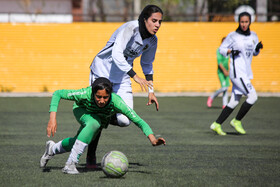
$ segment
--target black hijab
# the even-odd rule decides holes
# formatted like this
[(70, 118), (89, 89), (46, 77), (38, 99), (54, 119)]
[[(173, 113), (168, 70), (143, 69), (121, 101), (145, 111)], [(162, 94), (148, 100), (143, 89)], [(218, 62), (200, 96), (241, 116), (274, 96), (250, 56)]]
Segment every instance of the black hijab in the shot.
[[(251, 22), (251, 15), (247, 12), (243, 12), (241, 13), (240, 13), (238, 18), (239, 24), (239, 26), (236, 30), (236, 32), (243, 35), (248, 36), (250, 35), (250, 27), (249, 29)], [(240, 25), (240, 21), (241, 17), (243, 17), (244, 16), (248, 16), (249, 18), (249, 22), (250, 22), (247, 30), (245, 31), (242, 30)]]
[(142, 11), (140, 15), (139, 16), (138, 20), (139, 24), (139, 31), (143, 40), (152, 36), (153, 36), (147, 29), (145, 25), (145, 21), (143, 20), (148, 20), (148, 19), (152, 14), (153, 13), (160, 12), (163, 16), (163, 12), (158, 6), (154, 5), (147, 5)]

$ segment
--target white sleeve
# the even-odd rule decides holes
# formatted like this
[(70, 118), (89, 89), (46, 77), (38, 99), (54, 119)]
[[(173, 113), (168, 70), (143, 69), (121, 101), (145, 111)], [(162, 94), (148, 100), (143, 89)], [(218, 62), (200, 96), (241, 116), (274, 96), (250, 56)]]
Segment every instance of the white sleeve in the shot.
[(129, 41), (133, 35), (133, 29), (134, 29), (133, 25), (129, 25), (123, 29), (117, 34), (116, 38), (112, 51), (112, 57), (114, 62), (119, 69), (124, 72), (128, 72), (131, 68), (131, 67), (126, 60), (124, 55), (124, 51)]
[(150, 47), (150, 49), (144, 52), (141, 57), (141, 64), (142, 70), (144, 74), (145, 75), (149, 74), (153, 74), (154, 73), (153, 70), (153, 61), (154, 61), (157, 48), (157, 42), (156, 45)]
[(232, 49), (234, 42), (234, 40), (232, 38), (232, 34), (229, 34), (226, 38), (222, 43), (220, 47), (219, 46), (219, 50), (220, 54), (221, 54), (225, 57), (226, 57), (228, 56), (227, 51), (228, 53), (228, 49)]

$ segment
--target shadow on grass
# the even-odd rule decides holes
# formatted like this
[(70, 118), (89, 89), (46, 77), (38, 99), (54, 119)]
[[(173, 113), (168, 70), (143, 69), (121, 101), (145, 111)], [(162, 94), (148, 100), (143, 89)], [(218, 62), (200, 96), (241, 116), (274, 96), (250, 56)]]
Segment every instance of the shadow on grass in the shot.
[[(98, 163), (97, 166), (97, 168), (90, 169), (86, 168), (86, 164), (79, 164), (79, 166), (77, 166), (77, 170), (81, 173), (89, 172), (93, 172), (102, 171), (101, 164), (102, 163)], [(62, 170), (63, 167), (45, 167), (47, 168), (42, 168), (42, 172), (51, 172), (51, 170)], [(129, 163), (129, 168), (135, 168), (140, 167), (145, 165), (138, 163), (137, 163)], [(149, 172), (141, 171), (131, 171), (129, 172), (134, 172), (141, 173), (150, 174)]]
[(243, 136), (247, 134), (241, 134), (237, 132), (227, 132), (226, 131), (227, 135), (232, 135)]

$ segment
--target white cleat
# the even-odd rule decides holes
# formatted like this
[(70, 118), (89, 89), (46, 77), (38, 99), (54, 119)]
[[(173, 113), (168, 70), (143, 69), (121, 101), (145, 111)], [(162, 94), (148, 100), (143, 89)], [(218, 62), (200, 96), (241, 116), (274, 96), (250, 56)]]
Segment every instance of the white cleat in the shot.
[(52, 159), (54, 155), (52, 149), (52, 148), (55, 143), (54, 141), (50, 140), (51, 141), (47, 141), (46, 144), (45, 152), (44, 153), (40, 160), (40, 167), (45, 167), (50, 159)]
[(62, 170), (63, 173), (70, 174), (79, 174), (79, 172), (76, 168), (76, 164), (72, 162), (71, 164), (66, 163), (64, 168)]

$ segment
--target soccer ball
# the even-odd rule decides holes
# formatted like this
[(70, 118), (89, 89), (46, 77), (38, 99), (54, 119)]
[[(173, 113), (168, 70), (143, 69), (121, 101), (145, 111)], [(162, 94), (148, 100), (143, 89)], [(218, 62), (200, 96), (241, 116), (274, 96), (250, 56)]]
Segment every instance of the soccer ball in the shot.
[(118, 178), (124, 176), (128, 170), (129, 163), (127, 158), (122, 152), (118, 151), (110, 151), (104, 155), (102, 159), (101, 166), (103, 171), (107, 177)]

